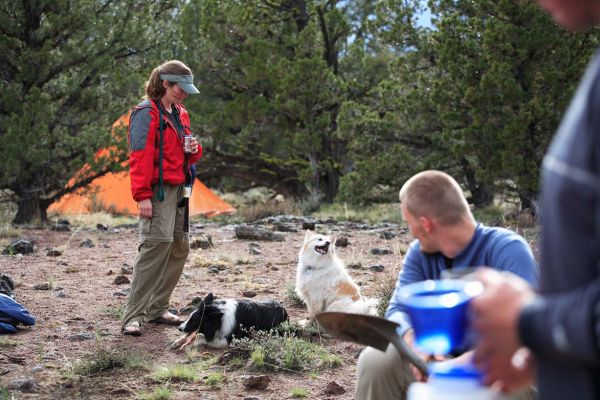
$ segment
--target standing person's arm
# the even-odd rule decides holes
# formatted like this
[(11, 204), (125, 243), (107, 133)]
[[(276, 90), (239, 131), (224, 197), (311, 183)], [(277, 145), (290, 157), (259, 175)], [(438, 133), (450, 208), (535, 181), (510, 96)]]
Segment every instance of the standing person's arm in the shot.
[(151, 107), (134, 110), (130, 116), (129, 129), (129, 138), (130, 154), (129, 158), (130, 166), (130, 173), (132, 196), (137, 203), (140, 211), (140, 216), (144, 218), (152, 218), (152, 207), (151, 200), (153, 195), (152, 188), (152, 178), (154, 170), (154, 158), (156, 138), (156, 132), (158, 128), (158, 119)]

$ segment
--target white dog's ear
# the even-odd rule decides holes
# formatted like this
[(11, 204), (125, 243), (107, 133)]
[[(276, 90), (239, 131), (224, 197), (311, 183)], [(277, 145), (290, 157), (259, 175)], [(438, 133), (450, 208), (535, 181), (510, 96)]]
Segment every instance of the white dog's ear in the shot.
[(306, 243), (312, 238), (313, 234), (313, 232), (312, 231), (307, 229), (305, 233), (304, 239), (304, 243)]

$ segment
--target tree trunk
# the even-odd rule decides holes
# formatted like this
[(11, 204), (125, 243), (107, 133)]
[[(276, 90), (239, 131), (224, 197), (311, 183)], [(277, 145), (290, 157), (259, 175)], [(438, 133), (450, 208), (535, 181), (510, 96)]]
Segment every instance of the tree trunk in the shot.
[(465, 176), (467, 189), (471, 192), (471, 197), (467, 200), (477, 207), (481, 207), (489, 205), (493, 202), (494, 196), (493, 188), (485, 182), (479, 181), (476, 177), (475, 172), (467, 160), (463, 158), (460, 162), (463, 172)]
[(48, 202), (34, 197), (21, 197), (17, 204), (18, 208), (16, 215), (12, 222), (14, 224), (24, 224), (29, 223), (35, 220), (39, 220), (41, 222), (47, 222), (47, 212)]

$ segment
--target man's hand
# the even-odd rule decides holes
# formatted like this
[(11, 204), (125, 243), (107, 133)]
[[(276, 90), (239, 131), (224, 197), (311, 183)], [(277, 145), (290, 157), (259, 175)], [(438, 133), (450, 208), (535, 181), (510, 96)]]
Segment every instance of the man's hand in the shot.
[(138, 204), (139, 214), (141, 218), (145, 218), (149, 219), (152, 218), (152, 204), (151, 199), (146, 199), (136, 203)]
[[(422, 359), (427, 363), (431, 361), (443, 361), (445, 357), (441, 356), (433, 356), (423, 352), (419, 349), (415, 342), (415, 337), (414, 330), (411, 328), (405, 332), (402, 338), (415, 354)], [(411, 364), (411, 369), (416, 381), (423, 382), (427, 382), (427, 377), (424, 376), (418, 368)]]
[[(472, 311), (474, 327), (479, 334), (474, 360), (476, 364), (485, 374), (486, 383), (498, 385), (505, 391), (512, 391), (532, 382), (535, 362), (532, 355), (522, 346), (518, 333), (518, 318), (523, 308), (535, 299), (535, 294), (527, 282), (513, 274), (500, 272), (487, 268), (480, 268), (474, 276), (484, 284), (484, 290), (482, 294), (472, 299), (470, 307)], [(525, 355), (518, 364), (516, 360), (519, 354)]]

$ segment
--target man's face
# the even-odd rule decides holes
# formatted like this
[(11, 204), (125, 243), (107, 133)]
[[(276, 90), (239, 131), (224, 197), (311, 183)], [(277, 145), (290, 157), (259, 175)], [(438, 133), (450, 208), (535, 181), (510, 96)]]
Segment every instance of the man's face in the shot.
[(556, 22), (571, 30), (580, 30), (594, 25), (600, 21), (600, 1), (596, 0), (538, 0), (539, 5), (550, 13)]
[(404, 219), (408, 226), (411, 233), (414, 238), (419, 240), (421, 252), (426, 253), (434, 253), (439, 251), (438, 247), (437, 242), (431, 232), (427, 231), (421, 218), (416, 217), (407, 211), (405, 207), (401, 207), (401, 211)]

